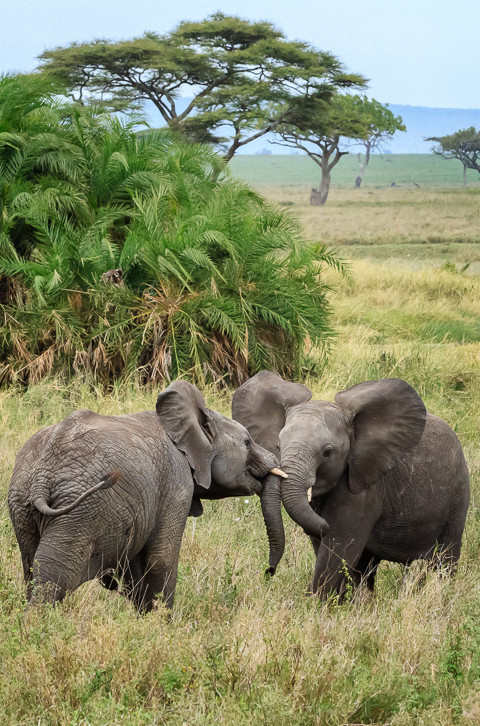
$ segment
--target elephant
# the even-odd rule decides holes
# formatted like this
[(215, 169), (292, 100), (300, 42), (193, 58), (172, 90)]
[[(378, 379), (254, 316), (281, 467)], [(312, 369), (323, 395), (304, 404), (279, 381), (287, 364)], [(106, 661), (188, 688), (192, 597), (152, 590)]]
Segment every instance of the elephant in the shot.
[(157, 595), (161, 595), (169, 608), (173, 605), (181, 540), (188, 515), (198, 516), (202, 510), (200, 498), (219, 498), (261, 493), (262, 480), (271, 470), (281, 474), (274, 455), (255, 443), (242, 425), (208, 408), (197, 388), (186, 381), (176, 381), (158, 395), (156, 410), (117, 416), (101, 415), (88, 410), (78, 410), (59, 423), (40, 430), (29, 439), (17, 455), (8, 495), (9, 511), (21, 553), (28, 600), (55, 603), (84, 582), (98, 576), (105, 588), (118, 589), (117, 572), (123, 580), (124, 593), (141, 613), (151, 610)]
[[(326, 597), (329, 593), (344, 594), (349, 576), (354, 587), (363, 581), (373, 591), (377, 567), (382, 559), (407, 564), (420, 558), (454, 572), (459, 557), (469, 500), (469, 474), (461, 445), (454, 431), (441, 419), (427, 412), (421, 398), (407, 382), (394, 378), (363, 382), (336, 394), (334, 402), (313, 400), (310, 390), (305, 385), (285, 381), (274, 372), (262, 371), (245, 382), (233, 395), (232, 417), (243, 424), (258, 443), (280, 457), (280, 465), (289, 478), (268, 477), (270, 517), (281, 528), (281, 502), (291, 517), (310, 537), (317, 558), (310, 591)], [(270, 573), (274, 573), (284, 549), (284, 535), (280, 534), (270, 551)]]

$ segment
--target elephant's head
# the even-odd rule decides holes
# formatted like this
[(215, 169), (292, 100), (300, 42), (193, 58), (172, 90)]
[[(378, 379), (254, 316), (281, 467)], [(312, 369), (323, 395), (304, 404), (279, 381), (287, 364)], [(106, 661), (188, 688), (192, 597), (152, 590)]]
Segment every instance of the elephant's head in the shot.
[[(399, 379), (386, 379), (362, 383), (337, 394), (334, 403), (323, 401), (311, 401), (311, 392), (304, 386), (287, 382), (272, 372), (263, 371), (250, 379), (235, 392), (232, 407), (234, 418), (244, 424), (260, 443), (280, 455), (281, 466), (289, 478), (275, 483), (287, 512), (310, 535), (321, 538), (329, 526), (309, 505), (309, 489), (314, 498), (332, 489), (341, 479), (345, 478), (351, 492), (358, 493), (374, 484), (381, 476), (395, 465), (403, 453), (411, 449), (420, 441), (425, 423), (426, 411), (423, 402), (411, 386)], [(272, 505), (274, 511), (269, 513), (269, 517), (278, 520), (278, 494)]]
[(202, 396), (196, 387), (185, 381), (176, 381), (163, 392), (159, 394), (156, 405), (156, 411), (167, 434), (180, 451), (184, 453), (190, 465), (197, 490), (208, 497), (208, 490), (216, 489), (216, 496), (238, 496), (261, 492), (262, 485), (261, 481), (272, 470), (277, 471), (277, 457), (256, 443), (243, 425), (207, 408)]

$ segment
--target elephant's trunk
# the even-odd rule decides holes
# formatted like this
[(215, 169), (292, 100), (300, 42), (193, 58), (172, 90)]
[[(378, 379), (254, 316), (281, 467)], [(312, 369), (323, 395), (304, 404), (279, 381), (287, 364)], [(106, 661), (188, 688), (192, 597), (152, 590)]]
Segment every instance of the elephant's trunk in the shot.
[(275, 574), (276, 568), (283, 555), (285, 547), (285, 537), (281, 509), (281, 499), (279, 477), (270, 474), (265, 480), (261, 495), (261, 505), (269, 542), (269, 567), (265, 573), (271, 575)]
[(311, 508), (308, 499), (308, 489), (315, 484), (315, 471), (314, 467), (301, 462), (302, 458), (297, 452), (295, 457), (282, 456), (282, 467), (287, 474), (289, 478), (281, 481), (281, 500), (291, 518), (303, 528), (306, 534), (321, 539), (328, 530), (328, 523)]

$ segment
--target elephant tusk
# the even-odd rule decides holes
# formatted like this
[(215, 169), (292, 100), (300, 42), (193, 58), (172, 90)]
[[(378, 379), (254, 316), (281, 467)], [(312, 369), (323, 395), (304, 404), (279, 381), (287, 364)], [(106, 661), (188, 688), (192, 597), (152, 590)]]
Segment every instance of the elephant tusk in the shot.
[(268, 472), (270, 473), (281, 477), (285, 479), (289, 477), (288, 476), (285, 472), (280, 469), (276, 467), (274, 467)]
[(307, 498), (310, 503), (312, 499), (312, 487), (309, 487), (307, 491)]

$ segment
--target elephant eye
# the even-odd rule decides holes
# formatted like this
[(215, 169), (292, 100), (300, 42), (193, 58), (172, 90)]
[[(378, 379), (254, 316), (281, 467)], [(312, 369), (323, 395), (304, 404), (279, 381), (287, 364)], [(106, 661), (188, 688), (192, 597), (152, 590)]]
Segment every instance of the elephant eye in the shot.
[(333, 446), (328, 445), (330, 446), (326, 446), (323, 452), (323, 457), (325, 458), (329, 458), (334, 450), (333, 447)]
[(250, 448), (251, 444), (250, 439), (245, 439), (245, 446), (248, 448)]

